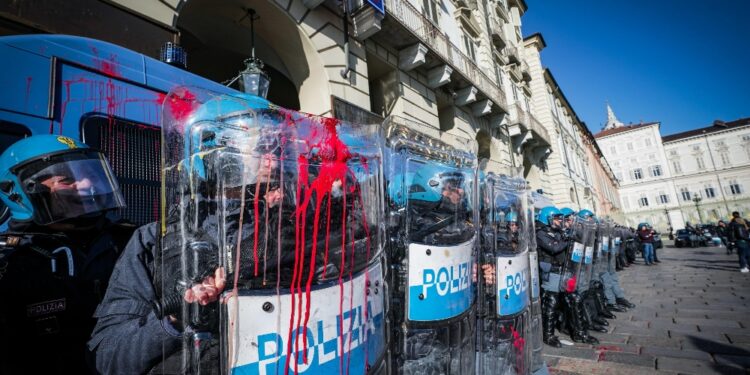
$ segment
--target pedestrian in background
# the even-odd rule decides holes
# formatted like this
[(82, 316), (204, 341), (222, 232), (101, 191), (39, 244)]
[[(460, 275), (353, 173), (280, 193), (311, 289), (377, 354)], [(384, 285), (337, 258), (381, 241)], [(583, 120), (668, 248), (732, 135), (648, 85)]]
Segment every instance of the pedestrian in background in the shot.
[(643, 257), (646, 265), (651, 265), (654, 263), (653, 254), (653, 244), (654, 232), (647, 225), (643, 225), (638, 232), (638, 237), (642, 245)]
[(729, 237), (728, 228), (726, 224), (723, 220), (719, 220), (717, 224), (717, 228), (716, 229), (717, 233), (726, 249), (727, 253), (727, 254), (731, 254), (732, 250), (732, 248), (729, 243), (728, 238)]
[[(654, 237), (653, 240), (652, 244), (653, 252), (653, 262), (658, 263), (660, 263), (660, 259), (659, 261), (657, 251), (658, 250), (657, 245), (657, 241), (660, 245), (662, 243), (660, 238), (656, 237), (660, 235), (654, 230), (653, 226), (649, 225), (648, 224), (649, 229)], [(656, 240), (659, 239), (659, 241)]]
[(729, 225), (729, 241), (736, 247), (739, 259), (740, 272), (746, 273), (750, 271), (748, 268), (748, 259), (750, 255), (750, 230), (746, 221), (740, 217), (739, 212), (736, 211), (731, 214), (733, 216)]

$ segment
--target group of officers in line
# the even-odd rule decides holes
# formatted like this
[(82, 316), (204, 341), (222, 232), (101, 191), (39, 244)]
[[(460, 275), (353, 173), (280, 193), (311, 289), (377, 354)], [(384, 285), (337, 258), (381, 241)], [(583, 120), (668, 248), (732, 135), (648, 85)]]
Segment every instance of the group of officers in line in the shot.
[[(5, 301), (0, 307), (0, 373), (67, 370), (82, 374), (95, 369), (118, 373), (177, 373), (187, 371), (179, 356), (171, 366), (150, 367), (166, 351), (176, 351), (184, 332), (191, 332), (191, 321), (161, 310), (148, 300), (159, 298), (159, 286), (152, 281), (158, 270), (158, 229), (155, 223), (138, 230), (119, 219), (117, 213), (126, 204), (105, 156), (80, 142), (63, 136), (46, 135), (30, 137), (17, 142), (0, 155), (0, 199), (10, 212), (9, 230), (0, 236), (0, 296)], [(598, 342), (588, 331), (606, 332), (607, 320), (635, 306), (626, 299), (616, 273), (616, 258), (629, 231), (607, 220), (598, 220), (591, 211), (546, 207), (526, 219), (529, 237), (535, 221), (535, 236), (519, 247), (515, 224), (529, 211), (519, 210), (502, 214), (509, 228), (505, 240), (513, 251), (527, 257), (536, 242), (541, 289), (542, 342), (558, 347), (562, 344), (554, 331), (568, 333), (573, 341), (594, 344)], [(460, 173), (430, 171), (422, 185), (410, 182), (409, 193), (424, 198), (424, 191), (435, 190), (434, 205), (426, 205), (424, 213), (413, 213), (407, 226), (412, 227), (408, 241), (440, 248), (460, 247), (472, 243), (471, 203), (466, 191), (472, 183)], [(473, 341), (474, 323), (468, 312), (461, 312), (462, 321), (451, 318), (452, 323), (432, 341), (448, 348), (447, 353), (462, 352), (455, 374), (473, 367), (475, 347)], [(227, 282), (226, 269), (213, 267), (213, 272), (202, 274), (195, 285), (187, 285), (177, 302), (207, 307), (218, 300)], [(530, 309), (528, 321), (503, 331), (500, 338), (523, 352), (524, 339), (534, 342), (533, 322), (538, 313)], [(493, 260), (472, 271), (474, 282), (481, 278), (491, 288), (497, 281)], [(526, 362), (529, 355), (516, 353), (503, 372), (528, 373), (533, 366)], [(267, 182), (263, 192), (268, 212), (284, 197)], [(427, 362), (415, 361), (409, 373), (445, 373), (452, 364), (430, 370)], [(114, 268), (125, 247), (135, 249)], [(418, 327), (408, 334), (421, 339), (425, 331)], [(407, 337), (404, 351), (408, 353), (419, 345), (411, 345)], [(103, 365), (96, 352), (114, 360)], [(27, 361), (29, 351), (38, 355), (38, 361)], [(538, 265), (531, 263), (532, 277)], [(161, 362), (169, 364), (168, 354)], [(130, 342), (124, 351), (122, 342)], [(107, 295), (106, 303), (98, 305)]]
[(631, 236), (628, 228), (620, 226), (606, 220), (599, 220), (589, 209), (576, 212), (569, 208), (558, 209), (551, 206), (540, 210), (537, 216), (536, 236), (539, 255), (539, 265), (541, 278), (542, 302), (543, 341), (550, 346), (560, 347), (561, 343), (555, 331), (567, 333), (574, 342), (597, 344), (598, 340), (588, 331), (607, 332), (608, 320), (615, 318), (614, 312), (624, 312), (636, 306), (626, 299), (616, 271), (617, 255), (624, 250), (625, 241)]

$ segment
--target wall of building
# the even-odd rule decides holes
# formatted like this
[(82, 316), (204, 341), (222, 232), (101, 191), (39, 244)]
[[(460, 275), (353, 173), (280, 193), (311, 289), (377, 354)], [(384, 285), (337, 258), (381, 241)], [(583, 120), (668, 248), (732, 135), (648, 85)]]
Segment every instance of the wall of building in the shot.
[(673, 176), (673, 182), (677, 198), (686, 220), (699, 221), (694, 202), (688, 198), (697, 196), (701, 198), (699, 205), (703, 221), (715, 221), (728, 218), (732, 211), (739, 211), (745, 216), (750, 216), (750, 154), (750, 125), (719, 132), (713, 132), (698, 136), (665, 142), (664, 147), (669, 163), (670, 172)]

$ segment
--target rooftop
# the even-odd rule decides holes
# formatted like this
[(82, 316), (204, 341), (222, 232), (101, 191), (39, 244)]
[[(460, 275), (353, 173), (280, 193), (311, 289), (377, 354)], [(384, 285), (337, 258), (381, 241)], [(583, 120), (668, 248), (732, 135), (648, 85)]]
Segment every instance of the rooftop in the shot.
[(593, 135), (595, 138), (599, 138), (616, 134), (632, 130), (634, 130), (648, 126), (654, 125), (658, 125), (660, 122), (646, 122), (648, 123), (630, 124), (626, 125), (609, 129), (603, 130)]
[(750, 125), (750, 117), (728, 122), (726, 122), (719, 120), (715, 120), (711, 126), (704, 127), (669, 135), (662, 137), (662, 142), (670, 142), (701, 135), (704, 134), (717, 132), (739, 127)]

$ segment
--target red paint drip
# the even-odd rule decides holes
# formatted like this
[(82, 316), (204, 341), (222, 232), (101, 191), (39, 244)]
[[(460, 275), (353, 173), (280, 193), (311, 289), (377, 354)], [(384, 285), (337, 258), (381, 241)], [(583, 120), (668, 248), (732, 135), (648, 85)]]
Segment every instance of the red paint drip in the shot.
[(525, 356), (523, 355), (525, 346), (525, 339), (513, 328), (515, 327), (510, 327), (512, 334), (512, 342), (515, 352), (517, 373), (526, 373), (525, 369), (526, 365), (525, 360)]
[[(301, 329), (303, 342), (303, 362), (308, 363), (307, 335), (311, 306), (311, 289), (316, 270), (320, 225), (320, 211), (323, 200), (327, 199), (325, 225), (325, 248), (323, 273), (325, 274), (330, 250), (331, 202), (334, 198), (334, 191), (340, 184), (343, 203), (342, 207), (341, 242), (341, 260), (338, 277), (340, 298), (339, 305), (339, 332), (343, 334), (345, 330), (343, 319), (344, 279), (347, 266), (346, 252), (347, 234), (347, 193), (359, 193), (359, 199), (362, 203), (361, 193), (354, 187), (347, 187), (347, 177), (354, 176), (346, 163), (351, 160), (352, 155), (348, 148), (339, 138), (336, 129), (338, 121), (334, 119), (322, 118), (322, 128), (312, 127), (308, 143), (312, 149), (317, 151), (315, 162), (320, 162), (315, 178), (311, 180), (309, 168), (311, 162), (304, 154), (298, 157), (298, 165), (297, 206), (295, 210), (295, 256), (290, 289), (291, 306), (289, 336), (285, 369), (285, 375), (289, 372), (290, 362), (294, 356), (294, 373), (298, 373), (300, 342), (295, 340), (293, 357), (291, 339), (293, 335), (298, 336)], [(349, 353), (345, 353), (343, 338), (339, 340), (339, 371), (343, 373), (343, 357), (347, 354), (347, 373), (351, 357), (352, 336), (350, 332), (355, 318), (351, 316), (348, 339)], [(315, 202), (309, 258), (307, 260), (306, 214), (313, 198)], [(353, 281), (354, 258), (357, 244), (352, 241), (349, 269), (349, 282)], [(365, 221), (365, 230), (367, 237), (367, 254), (368, 260), (370, 251), (369, 232)], [(354, 288), (352, 283), (350, 291), (350, 311), (353, 310)], [(306, 261), (310, 263), (305, 277)], [(303, 297), (302, 283), (304, 279), (305, 284)], [(287, 124), (292, 125), (289, 114)], [(365, 306), (365, 319), (369, 314)]]
[(595, 347), (595, 351), (598, 353), (597, 360), (601, 361), (605, 360), (606, 354), (606, 352), (610, 351), (615, 352), (620, 352), (624, 351), (620, 347), (612, 345), (603, 345), (605, 346), (601, 346)]

